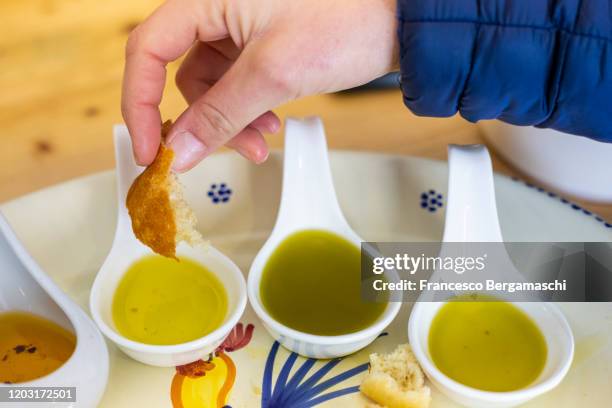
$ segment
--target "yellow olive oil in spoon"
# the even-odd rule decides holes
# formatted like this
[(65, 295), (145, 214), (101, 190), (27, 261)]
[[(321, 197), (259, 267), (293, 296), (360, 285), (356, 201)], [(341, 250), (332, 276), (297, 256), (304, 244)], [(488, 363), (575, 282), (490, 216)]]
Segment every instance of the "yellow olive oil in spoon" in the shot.
[(19, 311), (0, 312), (0, 382), (7, 383), (18, 383), (33, 380), (44, 376), (54, 371), (66, 362), (72, 354), (76, 345), (76, 339), (75, 335), (54, 322), (30, 313)]
[(274, 251), (265, 266), (262, 275), (260, 287), (260, 297), (265, 308), (279, 322), (298, 331), (316, 335), (341, 335), (359, 331), (369, 326), (381, 316), (387, 306), (386, 302), (367, 302), (361, 299), (360, 249), (336, 234), (320, 230), (305, 230), (289, 235)]
[(188, 342), (204, 336), (220, 327), (227, 313), (228, 303), (225, 289), (217, 277), (200, 264), (188, 259), (181, 257), (179, 261), (155, 255), (143, 258), (135, 262), (122, 277), (114, 296), (112, 308), (113, 320), (118, 331), (127, 338), (147, 344), (162, 345), (170, 345)]
[(429, 334), (429, 352), (438, 369), (451, 378), (465, 385), (482, 390), (498, 392), (513, 391), (526, 387), (535, 380), (543, 370), (547, 357), (547, 348), (545, 339), (540, 330), (530, 317), (517, 307), (507, 302), (476, 295), (456, 298), (442, 306), (432, 322)]

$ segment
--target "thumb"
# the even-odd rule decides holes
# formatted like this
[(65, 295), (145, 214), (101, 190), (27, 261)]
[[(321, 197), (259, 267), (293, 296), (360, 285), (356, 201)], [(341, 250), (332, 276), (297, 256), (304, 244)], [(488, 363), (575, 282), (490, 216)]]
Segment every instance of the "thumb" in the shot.
[(265, 54), (247, 46), (233, 65), (208, 91), (195, 101), (190, 106), (176, 121), (167, 139), (168, 146), (175, 151), (174, 169), (178, 171), (187, 170), (230, 140), (262, 114), (291, 98), (288, 73), (275, 68), (272, 59), (266, 61)]

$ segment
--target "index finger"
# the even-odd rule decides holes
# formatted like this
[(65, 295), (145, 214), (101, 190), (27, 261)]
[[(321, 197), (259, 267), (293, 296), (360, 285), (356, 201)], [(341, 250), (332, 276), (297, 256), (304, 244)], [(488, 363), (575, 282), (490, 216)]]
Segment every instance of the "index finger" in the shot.
[[(177, 59), (187, 51), (197, 39), (212, 40), (225, 37), (226, 33), (222, 24), (218, 24), (219, 20), (211, 10), (207, 10), (203, 4), (208, 2), (183, 0), (170, 0), (162, 5), (130, 34), (126, 47), (126, 58), (122, 90), (122, 113), (131, 135), (136, 161), (142, 165), (150, 164), (156, 155), (160, 141), (161, 116), (159, 109), (166, 78), (166, 64)], [(205, 31), (200, 30), (198, 24), (204, 23)], [(205, 16), (209, 17), (203, 22)]]

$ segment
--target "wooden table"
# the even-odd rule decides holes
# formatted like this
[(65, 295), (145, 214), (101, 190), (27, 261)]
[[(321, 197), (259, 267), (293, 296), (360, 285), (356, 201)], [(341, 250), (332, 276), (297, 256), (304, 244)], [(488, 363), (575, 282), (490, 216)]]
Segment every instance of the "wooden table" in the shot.
[[(153, 10), (160, 0), (22, 0), (0, 2), (0, 12), (3, 34), (0, 38), (0, 202), (72, 178), (113, 167), (112, 124), (121, 122), (120, 97), (124, 45), (129, 31)], [(403, 106), (400, 91), (382, 91), (358, 94), (314, 96), (279, 107), (276, 111), (281, 117), (319, 115), (324, 119), (331, 148), (385, 152), (445, 159), (447, 143), (483, 143), (478, 127), (457, 117), (446, 119), (417, 118)], [(164, 118), (175, 118), (186, 106), (173, 82), (169, 79), (161, 109)], [(525, 178), (502, 161), (494, 154), (494, 166), (496, 171)], [(612, 207), (581, 203), (590, 209), (612, 220)], [(270, 136), (269, 141), (274, 148), (281, 145), (281, 136)], [(173, 78), (178, 64), (169, 66), (169, 78)]]

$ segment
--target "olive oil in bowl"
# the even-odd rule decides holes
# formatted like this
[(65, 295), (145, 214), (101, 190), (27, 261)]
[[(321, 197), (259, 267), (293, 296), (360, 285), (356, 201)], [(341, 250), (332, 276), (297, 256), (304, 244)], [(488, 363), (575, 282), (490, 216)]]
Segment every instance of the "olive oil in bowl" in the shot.
[(330, 232), (319, 230), (305, 230), (293, 234), (286, 238), (274, 251), (264, 267), (260, 284), (260, 296), (262, 304), (271, 316), (280, 323), (295, 330), (313, 335), (332, 336), (354, 333), (370, 326), (382, 315), (387, 306), (387, 302), (364, 302), (361, 297), (360, 250), (350, 242)]
[(180, 262), (156, 255), (143, 258), (133, 263), (121, 280), (114, 295), (112, 307), (112, 315), (114, 323), (119, 333), (131, 340), (154, 345), (173, 345), (195, 340), (208, 334), (221, 326), (228, 312), (228, 301), (226, 291), (222, 283), (213, 273), (197, 262), (181, 257)]
[(19, 383), (33, 380), (44, 376), (54, 371), (66, 362), (72, 354), (76, 346), (76, 338), (74, 334), (54, 322), (30, 313), (19, 311), (0, 312), (0, 383)]
[(464, 297), (452, 300), (441, 307), (431, 324), (428, 341), (429, 353), (437, 368), (447, 376), (462, 384), (484, 391), (505, 392), (518, 390), (528, 386), (540, 376), (547, 359), (547, 347), (545, 339), (539, 328), (526, 313), (510, 303), (478, 295), (474, 298)]

